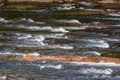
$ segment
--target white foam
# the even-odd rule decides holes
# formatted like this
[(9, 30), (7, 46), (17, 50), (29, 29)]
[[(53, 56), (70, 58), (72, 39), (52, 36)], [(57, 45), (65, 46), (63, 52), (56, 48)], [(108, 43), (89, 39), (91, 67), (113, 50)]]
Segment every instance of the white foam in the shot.
[(43, 65), (39, 65), (40, 69), (41, 70), (45, 68), (49, 68), (58, 69), (58, 70), (64, 68), (61, 66), (64, 66), (60, 64), (56, 65), (49, 64), (45, 64)]
[(38, 42), (38, 43), (43, 46), (47, 45), (43, 42), (45, 39), (45, 37), (40, 35), (36, 35), (38, 36), (34, 36), (30, 39), (29, 40), (34, 42)]
[(105, 38), (106, 40), (111, 41), (117, 42), (120, 41), (119, 39), (115, 39), (109, 38)]
[(79, 7), (79, 9), (84, 10), (86, 8), (82, 7)]
[(50, 46), (50, 48), (54, 48), (67, 49), (74, 49), (74, 47), (66, 45), (60, 46), (62, 45), (52, 45), (54, 46)]
[(4, 18), (0, 17), (0, 22), (4, 22), (6, 20)]
[(65, 27), (65, 29), (70, 30), (83, 30), (87, 28), (85, 27)]
[(36, 35), (38, 36), (34, 36), (33, 38), (30, 38), (34, 41), (41, 42), (45, 40), (45, 37), (40, 35)]
[(113, 70), (109, 68), (101, 69), (91, 68), (85, 69), (87, 68), (83, 68), (83, 69), (79, 71), (80, 73), (87, 74), (96, 74), (109, 75), (113, 73)]
[(27, 55), (23, 53), (12, 53), (11, 55), (23, 56), (24, 57)]
[(86, 6), (93, 6), (93, 3), (89, 2), (81, 1), (83, 2), (79, 2), (79, 4)]
[(68, 32), (70, 32), (62, 28), (57, 28), (59, 29), (49, 29), (53, 32), (66, 32), (64, 33)]
[(58, 10), (70, 10), (76, 8), (73, 6), (74, 7), (71, 6), (69, 7), (57, 7)]
[(109, 48), (111, 46), (103, 40), (95, 39), (89, 39), (84, 41), (88, 41), (89, 42), (87, 46), (88, 47), (94, 47), (105, 48)]
[(32, 37), (32, 35), (28, 34), (26, 34), (16, 33), (17, 37), (19, 40), (22, 39), (27, 39)]
[(27, 55), (32, 56), (33, 56), (37, 57), (41, 55), (40, 54), (36, 52), (34, 52)]
[(101, 56), (101, 53), (94, 51), (86, 51), (88, 52), (84, 52), (83, 55), (86, 56)]
[(114, 14), (111, 13), (107, 15), (114, 16), (120, 16), (120, 14)]
[(75, 8), (74, 4), (63, 4), (62, 6), (56, 7), (58, 11), (59, 10), (70, 10)]
[(54, 38), (63, 39), (67, 39), (68, 37), (63, 35), (66, 33), (58, 33), (60, 34), (55, 34), (43, 35), (45, 38)]
[(23, 18), (19, 21), (26, 21), (30, 23), (36, 23), (41, 24), (45, 24), (45, 22), (36, 22), (32, 19), (31, 18), (25, 19), (27, 18)]
[(11, 54), (11, 52), (0, 52), (0, 54)]
[[(19, 40), (24, 40), (25, 43), (25, 40), (27, 44), (27, 40), (29, 42), (37, 42), (42, 45), (46, 45), (42, 42), (45, 40), (45, 37), (41, 35), (34, 35), (28, 34), (16, 33), (15, 39), (16, 38)], [(28, 42), (28, 44), (29, 44), (29, 43)], [(19, 44), (19, 46), (20, 46), (20, 45)]]
[(56, 20), (56, 22), (67, 23), (72, 23), (81, 24), (78, 20), (74, 19), (70, 19), (72, 20)]
[(49, 27), (43, 27), (33, 26), (31, 27), (27, 27), (28, 29), (37, 30), (47, 30), (53, 32), (64, 32), (62, 33), (70, 32), (62, 28), (54, 28), (47, 26)]
[(27, 18), (22, 18), (21, 21), (33, 22), (35, 21), (30, 18), (26, 19)]
[(45, 64), (46, 62), (47, 61), (43, 61), (41, 62)]
[(103, 9), (87, 9), (82, 7), (78, 8), (82, 10), (93, 11), (103, 11)]
[(0, 76), (0, 80), (6, 80), (7, 78), (7, 76), (2, 76), (1, 78)]
[(78, 20), (74, 19), (73, 20), (69, 20), (66, 22), (71, 23), (76, 23), (81, 24)]
[(119, 64), (112, 62), (97, 62), (99, 63), (93, 62), (70, 62), (71, 64), (78, 65), (84, 65), (97, 66), (101, 66), (114, 67), (120, 66), (120, 64)]
[(101, 44), (96, 44), (90, 45), (88, 46), (94, 47), (105, 48), (109, 48), (110, 47), (108, 43), (99, 43)]
[(34, 23), (41, 24), (45, 24), (45, 22), (36, 22)]
[(20, 26), (23, 28), (25, 28), (33, 30), (40, 30), (41, 28), (42, 27), (34, 26), (28, 27), (22, 26), (24, 27)]
[(87, 41), (93, 43), (104, 43), (104, 40), (94, 39), (89, 39), (85, 41)]
[(10, 55), (17, 56), (21, 56), (25, 57), (27, 55), (23, 53), (14, 53), (7, 51), (9, 52), (0, 52), (1, 55)]

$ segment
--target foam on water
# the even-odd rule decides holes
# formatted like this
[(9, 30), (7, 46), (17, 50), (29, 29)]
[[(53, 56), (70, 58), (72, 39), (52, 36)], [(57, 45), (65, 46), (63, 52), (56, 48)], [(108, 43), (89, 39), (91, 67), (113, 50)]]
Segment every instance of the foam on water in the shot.
[(73, 20), (69, 20), (64, 22), (71, 23), (76, 23), (81, 24), (78, 20), (74, 19)]
[(45, 39), (45, 37), (41, 36), (36, 36), (32, 38), (31, 41), (33, 41), (40, 42), (38, 43), (42, 46), (47, 45), (43, 42)]
[(25, 21), (31, 23), (36, 23), (41, 24), (45, 24), (45, 22), (36, 22), (32, 19), (31, 18), (25, 19), (27, 18), (23, 18), (19, 21)]
[(33, 52), (28, 54), (24, 53), (17, 53), (11, 49), (7, 48), (4, 48), (4, 49), (0, 51), (0, 54), (3, 55), (10, 55), (17, 56), (21, 56), (25, 57), (27, 55), (37, 57), (41, 55), (37, 52)]
[(106, 38), (104, 39), (108, 41), (119, 42), (120, 40), (118, 39), (114, 39), (110, 38)]
[(120, 14), (115, 14), (114, 14), (111, 13), (107, 15), (111, 16), (120, 16)]
[(71, 6), (69, 7), (57, 7), (58, 10), (70, 10), (76, 8), (73, 6), (74, 7)]
[(7, 76), (0, 76), (0, 80), (6, 80), (7, 78)]
[(41, 28), (42, 27), (34, 26), (28, 27), (22, 26), (22, 28), (25, 28), (33, 30), (40, 30)]
[(109, 48), (111, 46), (103, 40), (95, 39), (87, 39), (89, 40), (84, 40), (88, 42), (87, 48), (88, 47), (92, 47), (105, 48)]
[(120, 68), (120, 64), (119, 64), (112, 62), (97, 62), (99, 63), (93, 62), (70, 62), (71, 64), (78, 65), (84, 65), (97, 66), (104, 66), (111, 67), (115, 67), (119, 66)]
[(21, 21), (33, 22), (35, 21), (30, 18), (26, 19), (27, 18), (22, 18)]
[(88, 46), (94, 47), (105, 48), (109, 48), (110, 47), (108, 43), (99, 43), (101, 44), (96, 44), (90, 45)]
[(103, 9), (90, 9), (82, 7), (78, 8), (81, 10), (93, 11), (103, 11)]
[(33, 56), (37, 57), (41, 55), (40, 54), (36, 52), (34, 52), (27, 55), (32, 56)]
[(83, 55), (86, 56), (101, 56), (101, 53), (94, 51), (86, 51), (88, 52), (84, 52)]
[(17, 36), (18, 40), (23, 39), (27, 39), (32, 37), (32, 35), (28, 34), (26, 34), (16, 33), (16, 38)]
[(81, 24), (78, 20), (74, 19), (70, 19), (72, 20), (56, 20), (55, 22), (68, 23), (75, 23), (73, 24), (77, 23), (75, 24)]
[(6, 20), (4, 18), (0, 17), (0, 22), (4, 22)]
[(51, 46), (48, 47), (52, 48), (56, 48), (65, 49), (74, 49), (74, 47), (66, 45), (60, 46), (62, 45), (55, 45)]
[(41, 35), (32, 35), (28, 34), (16, 33), (16, 36), (15, 37), (19, 40), (23, 39), (22, 40), (30, 41), (34, 41), (35, 43), (35, 41), (40, 43), (44, 45), (43, 41), (45, 40), (45, 37)]
[(60, 34), (55, 34), (43, 35), (45, 38), (54, 38), (63, 39), (67, 39), (69, 37), (65, 36), (64, 37), (65, 33), (58, 33)]
[(27, 55), (23, 53), (14, 53), (9, 51), (7, 52), (0, 52), (1, 55), (7, 55), (20, 56), (25, 57)]
[(23, 53), (17, 53), (8, 48), (4, 48), (1, 52), (0, 50), (0, 54), (4, 55), (8, 55), (19, 56), (25, 57), (26, 55), (38, 57), (40, 54), (36, 52), (31, 53), (27, 54)]
[(70, 32), (62, 28), (53, 28), (49, 26), (48, 27), (44, 27), (34, 26), (29, 27), (21, 26), (17, 26), (20, 28), (24, 28), (32, 30), (40, 30), (44, 31), (48, 30), (46, 31), (57, 32), (61, 32), (65, 33)]
[(38, 36), (33, 36), (33, 38), (31, 38), (31, 40), (39, 42), (41, 42), (45, 40), (45, 37), (40, 35), (36, 35)]
[(74, 4), (64, 4), (58, 7), (56, 7), (58, 11), (59, 10), (70, 10), (75, 8)]
[(64, 33), (68, 32), (70, 32), (62, 28), (58, 28), (54, 29), (52, 28), (48, 28), (53, 32), (66, 32)]
[(98, 69), (91, 67), (93, 68), (87, 68), (89, 69), (85, 68), (84, 68), (78, 71), (81, 73), (84, 74), (98, 74), (107, 75), (111, 75), (113, 72), (113, 70), (109, 68), (102, 69)]
[(64, 27), (64, 29), (71, 30), (83, 30), (87, 28), (85, 27)]
[(80, 2), (78, 3), (84, 6), (93, 6), (94, 4), (90, 2), (81, 1), (83, 2)]
[(41, 70), (45, 68), (49, 68), (58, 69), (58, 70), (63, 68), (63, 65), (60, 64), (56, 65), (49, 64), (45, 64), (43, 65), (39, 65), (40, 69)]
[(39, 48), (43, 49), (46, 44), (43, 42), (38, 42), (34, 40), (27, 40), (23, 41), (15, 41), (15, 44), (14, 41), (1, 44), (0, 45), (3, 46), (9, 46), (16, 47), (21, 48), (19, 47), (24, 48)]

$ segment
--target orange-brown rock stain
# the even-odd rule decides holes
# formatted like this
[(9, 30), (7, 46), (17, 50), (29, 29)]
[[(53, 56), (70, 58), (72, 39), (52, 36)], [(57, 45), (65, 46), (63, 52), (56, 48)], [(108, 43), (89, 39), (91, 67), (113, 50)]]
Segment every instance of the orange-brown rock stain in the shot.
[(115, 58), (101, 57), (89, 57), (75, 56), (70, 56), (60, 55), (56, 56), (42, 55), (38, 56), (38, 57), (27, 55), (28, 56), (24, 57), (24, 60), (29, 61), (42, 60), (51, 60), (60, 61), (64, 61), (77, 62), (97, 62), (95, 63), (100, 62), (111, 62), (115, 63), (120, 64), (120, 59), (119, 58)]

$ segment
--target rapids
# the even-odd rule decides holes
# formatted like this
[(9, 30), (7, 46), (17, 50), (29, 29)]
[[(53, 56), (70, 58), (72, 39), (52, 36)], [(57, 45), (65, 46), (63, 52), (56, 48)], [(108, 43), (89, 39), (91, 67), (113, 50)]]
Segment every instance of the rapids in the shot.
[[(105, 61), (101, 61), (97, 63), (96, 61), (89, 62), (80, 62), (74, 61), (77, 60), (74, 56), (80, 56), (85, 58), (90, 57), (95, 57), (102, 58), (100, 57), (111, 58), (115, 58), (120, 59), (120, 21), (119, 8), (111, 8), (109, 9), (117, 13), (113, 13), (107, 12), (110, 6), (104, 7), (106, 6), (98, 6), (97, 7), (95, 3), (81, 2), (77, 4), (71, 3), (73, 4), (59, 4), (57, 3), (45, 5), (46, 4), (39, 5), (40, 9), (38, 7), (33, 10), (22, 9), (20, 6), (20, 10), (10, 6), (0, 10), (0, 80), (7, 80), (5, 79), (12, 80), (120, 80), (120, 64), (116, 63), (117, 61), (109, 62), (109, 60)], [(57, 59), (44, 59), (42, 60), (38, 58), (43, 55), (45, 55), (49, 58), (49, 56), (67, 56), (64, 60)], [(72, 56), (74, 60), (69, 60), (69, 56)], [(36, 59), (31, 60), (33, 59), (27, 56), (31, 56)], [(29, 58), (25, 61), (26, 56)], [(29, 3), (28, 5), (32, 6)]]

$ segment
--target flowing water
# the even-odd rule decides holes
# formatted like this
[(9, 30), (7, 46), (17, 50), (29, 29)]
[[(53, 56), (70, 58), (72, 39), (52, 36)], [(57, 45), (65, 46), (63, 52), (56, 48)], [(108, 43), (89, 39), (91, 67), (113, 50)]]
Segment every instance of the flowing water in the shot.
[[(104, 12), (104, 9), (100, 7), (93, 7), (91, 3), (87, 3), (83, 2), (79, 4), (84, 5), (85, 6), (77, 6), (74, 4), (55, 4), (51, 6), (46, 6), (45, 5), (43, 9), (35, 10), (17, 10), (7, 9), (0, 11), (0, 60), (0, 78), (7, 78), (7, 80), (119, 80), (120, 78), (120, 66), (119, 64), (111, 63), (106, 63), (102, 62), (98, 63), (86, 62), (78, 62), (56, 61), (46, 60), (28, 61), (22, 61), (21, 58), (28, 54), (30, 54), (33, 56), (37, 56), (42, 54), (45, 55), (57, 55), (76, 56), (91, 57), (89, 56), (106, 57), (111, 57), (120, 58), (120, 14), (115, 13), (101, 14), (88, 14), (93, 11)], [(119, 8), (113, 8), (115, 9), (110, 9), (112, 10), (119, 11)], [(12, 59), (15, 57), (15, 60)], [(6, 55), (8, 56), (10, 57), (6, 57)]]

